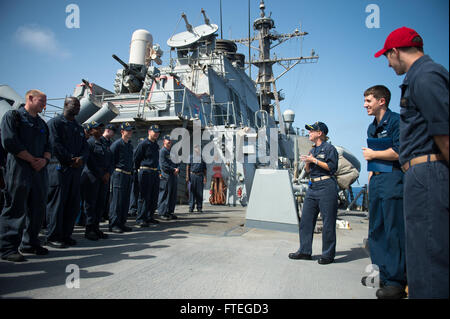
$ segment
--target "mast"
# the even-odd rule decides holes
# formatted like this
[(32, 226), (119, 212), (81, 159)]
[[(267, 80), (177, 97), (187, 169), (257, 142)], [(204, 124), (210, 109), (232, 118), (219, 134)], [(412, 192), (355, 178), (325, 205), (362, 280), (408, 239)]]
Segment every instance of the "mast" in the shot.
[(260, 14), (260, 18), (254, 21), (253, 28), (259, 32), (258, 42), (259, 40), (259, 60), (253, 61), (252, 63), (259, 68), (256, 84), (259, 85), (259, 89), (261, 108), (269, 113), (269, 115), (273, 117), (273, 107), (270, 105), (273, 98), (273, 94), (271, 89), (271, 85), (273, 78), (273, 72), (272, 67), (275, 61), (271, 60), (270, 53), (271, 40), (270, 35), (270, 30), (274, 28), (275, 26), (274, 20), (265, 16), (265, 5), (263, 0), (261, 0), (260, 7), (261, 12)]
[[(258, 92), (260, 103), (260, 109), (267, 111), (272, 118), (275, 118), (274, 107), (271, 101), (275, 100), (275, 104), (277, 111), (280, 123), (282, 122), (281, 113), (279, 106), (279, 101), (283, 99), (276, 90), (276, 81), (299, 63), (316, 63), (319, 57), (312, 50), (311, 56), (305, 57), (283, 58), (271, 58), (271, 49), (290, 39), (307, 35), (307, 32), (302, 32), (297, 29), (292, 33), (284, 34), (279, 34), (270, 31), (275, 28), (275, 23), (271, 16), (267, 17), (265, 13), (265, 5), (264, 0), (260, 0), (260, 17), (254, 21), (253, 26), (254, 30), (257, 31), (257, 35), (250, 38), (230, 40), (236, 43), (240, 43), (251, 47), (252, 41), (258, 41), (258, 48), (253, 47), (259, 51), (259, 55), (258, 60), (252, 60), (249, 56), (249, 61), (258, 68), (258, 75), (255, 82), (258, 88)], [(276, 62), (285, 69), (282, 74), (275, 78), (273, 72), (273, 66)], [(280, 128), (284, 130), (284, 126)]]

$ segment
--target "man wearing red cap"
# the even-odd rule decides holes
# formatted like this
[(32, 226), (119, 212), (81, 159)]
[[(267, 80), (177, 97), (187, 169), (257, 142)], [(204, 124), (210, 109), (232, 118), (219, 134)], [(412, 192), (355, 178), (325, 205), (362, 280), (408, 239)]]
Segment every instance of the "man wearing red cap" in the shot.
[(423, 40), (417, 32), (410, 28), (402, 27), (392, 32), (387, 38), (383, 49), (376, 53), (374, 57), (385, 56), (397, 75), (407, 74), (401, 86), (400, 117), (400, 163), (405, 174), (404, 181), (404, 205), (406, 248), (406, 258), (409, 298), (449, 298), (449, 190), (448, 186), (449, 138), (449, 73), (444, 67), (436, 63), (423, 52)]

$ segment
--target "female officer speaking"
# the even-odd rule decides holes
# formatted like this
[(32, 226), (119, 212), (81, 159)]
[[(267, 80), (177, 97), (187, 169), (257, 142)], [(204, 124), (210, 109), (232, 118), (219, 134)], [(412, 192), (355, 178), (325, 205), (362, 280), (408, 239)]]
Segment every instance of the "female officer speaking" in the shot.
[(309, 138), (314, 144), (308, 156), (302, 155), (301, 160), (305, 162), (305, 169), (310, 175), (310, 186), (305, 197), (299, 229), (300, 247), (297, 252), (288, 254), (290, 259), (302, 259), (311, 260), (313, 235), (314, 229), (317, 219), (318, 214), (320, 211), (323, 219), (322, 244), (322, 255), (317, 262), (320, 264), (328, 264), (334, 261), (336, 245), (336, 221), (338, 204), (337, 185), (334, 175), (337, 169), (338, 163), (338, 153), (334, 146), (327, 142), (328, 138), (327, 136), (328, 130), (327, 126), (321, 122), (317, 122), (311, 125), (304, 125), (309, 132)]

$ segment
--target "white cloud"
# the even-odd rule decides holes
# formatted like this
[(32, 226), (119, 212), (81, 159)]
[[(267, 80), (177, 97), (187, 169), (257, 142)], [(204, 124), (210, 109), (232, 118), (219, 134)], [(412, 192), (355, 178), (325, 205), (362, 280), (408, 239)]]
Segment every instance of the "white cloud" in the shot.
[(44, 28), (37, 25), (25, 25), (19, 27), (15, 33), (15, 37), (18, 42), (23, 45), (31, 49), (57, 57), (63, 58), (67, 58), (71, 56), (70, 52), (62, 47), (59, 43), (55, 36), (54, 32), (49, 29)]

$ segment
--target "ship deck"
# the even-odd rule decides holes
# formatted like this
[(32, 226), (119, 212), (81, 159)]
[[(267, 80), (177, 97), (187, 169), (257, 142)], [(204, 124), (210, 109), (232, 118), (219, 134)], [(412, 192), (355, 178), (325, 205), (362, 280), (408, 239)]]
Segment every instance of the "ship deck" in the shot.
[[(163, 221), (156, 227), (140, 229), (134, 228), (134, 232), (119, 234), (109, 233), (109, 240), (89, 241), (83, 237), (84, 228), (75, 226), (74, 237), (78, 242), (76, 246), (65, 249), (49, 248), (50, 252), (47, 256), (25, 255), (28, 261), (21, 263), (0, 262), (0, 298), (73, 299), (127, 299), (131, 298), (170, 299), (324, 299), (375, 299), (375, 290), (361, 286), (360, 281), (367, 266), (371, 264), (367, 251), (363, 246), (363, 240), (367, 237), (368, 221), (361, 213), (353, 212), (339, 217), (349, 221), (351, 229), (337, 229), (337, 249), (335, 262), (329, 265), (321, 265), (317, 263), (321, 250), (321, 234), (314, 234), (313, 261), (289, 260), (288, 254), (297, 250), (299, 243), (298, 234), (245, 227), (245, 207), (216, 206), (206, 205), (203, 213), (188, 213), (185, 204), (176, 207), (177, 220)], [(67, 265), (76, 265), (80, 271), (79, 288), (67, 288), (66, 283), (71, 274), (69, 269), (66, 273)], [(129, 219), (129, 226), (135, 226), (134, 220)], [(108, 224), (102, 223), (101, 228), (105, 231)]]

